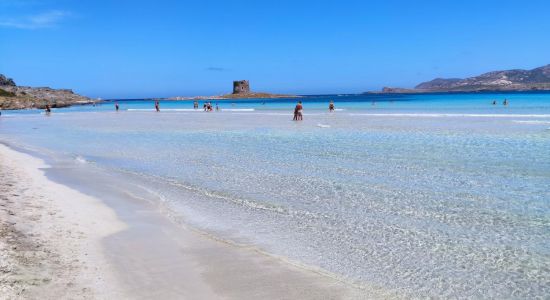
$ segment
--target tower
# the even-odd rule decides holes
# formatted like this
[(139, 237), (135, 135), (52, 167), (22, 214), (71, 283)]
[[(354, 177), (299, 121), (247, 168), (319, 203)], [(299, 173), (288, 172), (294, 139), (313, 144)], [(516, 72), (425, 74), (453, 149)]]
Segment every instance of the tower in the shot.
[(250, 89), (249, 82), (248, 80), (241, 80), (239, 81), (234, 81), (233, 84), (233, 94), (243, 94), (250, 93)]

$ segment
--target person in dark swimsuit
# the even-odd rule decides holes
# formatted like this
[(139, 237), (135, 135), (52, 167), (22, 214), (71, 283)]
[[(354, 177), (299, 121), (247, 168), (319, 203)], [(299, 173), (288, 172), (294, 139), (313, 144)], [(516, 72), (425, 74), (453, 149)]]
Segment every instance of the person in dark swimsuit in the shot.
[(156, 112), (160, 112), (160, 104), (158, 100), (156, 101), (155, 102), (155, 108)]
[(329, 104), (329, 112), (333, 112), (335, 107), (334, 106), (334, 102), (331, 100)]
[(116, 101), (115, 103), (115, 109), (118, 113), (119, 109), (119, 105)]
[(51, 113), (51, 109), (49, 105), (47, 105), (46, 104), (45, 109), (46, 114), (50, 114)]

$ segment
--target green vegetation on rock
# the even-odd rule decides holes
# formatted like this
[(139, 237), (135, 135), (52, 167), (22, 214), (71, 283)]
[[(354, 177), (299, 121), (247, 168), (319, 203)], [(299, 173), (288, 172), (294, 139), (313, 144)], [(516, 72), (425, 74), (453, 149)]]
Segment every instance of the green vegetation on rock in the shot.
[(6, 91), (2, 89), (0, 89), (0, 97), (15, 97), (16, 95), (14, 93)]

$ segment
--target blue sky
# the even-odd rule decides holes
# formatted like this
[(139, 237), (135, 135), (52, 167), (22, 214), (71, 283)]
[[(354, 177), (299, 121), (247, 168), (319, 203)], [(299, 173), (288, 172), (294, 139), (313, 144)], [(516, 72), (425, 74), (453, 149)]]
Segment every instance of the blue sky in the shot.
[(493, 70), (516, 68), (533, 68), (550, 63), (550, 1), (443, 1), (298, 1), (191, 1), (13, 0), (0, 0), (0, 71), (22, 85), (68, 88), (92, 97), (121, 98), (186, 95), (209, 95), (230, 92), (232, 80), (249, 79), (253, 90), (280, 93), (312, 94), (319, 93), (349, 93), (380, 89), (384, 86), (412, 87), (417, 83), (439, 77), (466, 77)]

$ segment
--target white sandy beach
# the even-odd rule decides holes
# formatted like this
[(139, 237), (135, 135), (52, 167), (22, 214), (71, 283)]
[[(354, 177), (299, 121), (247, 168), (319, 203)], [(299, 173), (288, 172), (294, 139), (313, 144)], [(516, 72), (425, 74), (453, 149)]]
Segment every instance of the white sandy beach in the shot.
[[(0, 145), (0, 226), (0, 298), (5, 299), (250, 299), (343, 299), (384, 298), (388, 296), (380, 292), (357, 287), (344, 283), (318, 271), (307, 270), (266, 254), (254, 248), (236, 246), (214, 239), (194, 230), (175, 225), (162, 215), (155, 206), (141, 201), (128, 202), (113, 209), (100, 200), (50, 180), (41, 169), (47, 167), (42, 160)], [(109, 195), (113, 200), (118, 195)]]
[(0, 275), (0, 299), (44, 299), (77, 298), (81, 299), (122, 297), (121, 290), (116, 289), (116, 279), (111, 265), (103, 254), (101, 241), (104, 237), (124, 229), (125, 225), (117, 219), (113, 211), (97, 200), (66, 187), (48, 180), (40, 169), (47, 166), (40, 160), (26, 154), (19, 153), (3, 145), (0, 145)]

